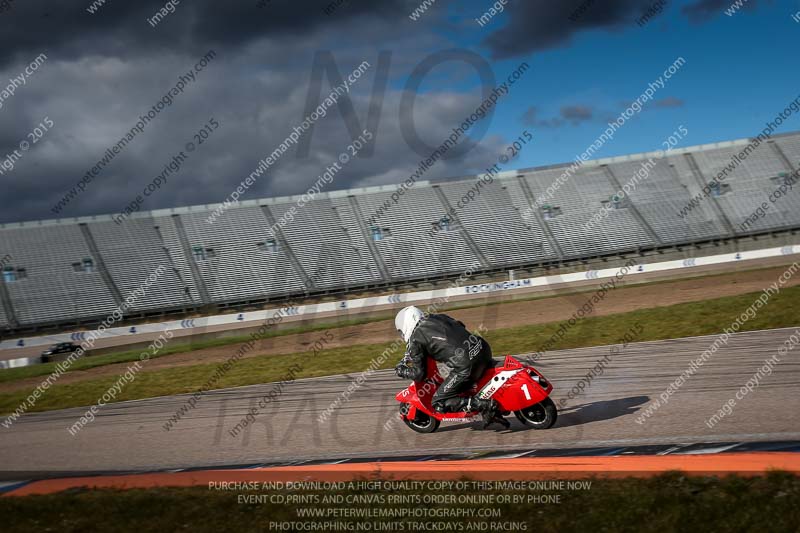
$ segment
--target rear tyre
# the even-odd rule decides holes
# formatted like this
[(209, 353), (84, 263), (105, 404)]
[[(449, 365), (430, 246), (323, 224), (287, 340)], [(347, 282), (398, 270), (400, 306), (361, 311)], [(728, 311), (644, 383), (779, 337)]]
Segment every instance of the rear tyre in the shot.
[(432, 433), (436, 431), (440, 425), (440, 421), (419, 410), (417, 410), (415, 418), (411, 419), (406, 418), (411, 406), (407, 402), (400, 405), (400, 413), (403, 417), (404, 423), (410, 428), (416, 432), (421, 433)]
[(557, 409), (555, 403), (548, 397), (541, 402), (530, 407), (514, 412), (515, 416), (524, 424), (536, 429), (548, 429), (556, 423), (557, 417)]

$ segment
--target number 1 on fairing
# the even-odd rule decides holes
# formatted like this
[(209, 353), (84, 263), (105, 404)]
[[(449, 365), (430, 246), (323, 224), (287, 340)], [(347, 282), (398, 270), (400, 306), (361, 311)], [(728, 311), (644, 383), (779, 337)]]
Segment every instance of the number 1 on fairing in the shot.
[(521, 388), (525, 395), (527, 401), (532, 399), (529, 392), (527, 384), (523, 384), (521, 387)]

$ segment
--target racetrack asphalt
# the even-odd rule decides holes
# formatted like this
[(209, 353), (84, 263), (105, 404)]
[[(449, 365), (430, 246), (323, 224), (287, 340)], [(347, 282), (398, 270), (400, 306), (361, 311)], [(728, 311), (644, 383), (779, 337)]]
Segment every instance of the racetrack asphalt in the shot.
[[(714, 342), (716, 335), (630, 344), (613, 355), (609, 346), (548, 352), (534, 365), (555, 384), (553, 398), (557, 403), (604, 357), (607, 362), (603, 374), (593, 378), (582, 394), (560, 406), (558, 423), (551, 429), (538, 431), (526, 428), (511, 415), (511, 431), (481, 430), (476, 423), (444, 423), (435, 434), (415, 434), (399, 420), (395, 394), (408, 384), (389, 371), (376, 371), (323, 423), (316, 419), (348, 387), (358, 374), (296, 380), (283, 386), (283, 392), (260, 413), (254, 422), (234, 437), (229, 433), (275, 384), (265, 384), (213, 391), (202, 396), (194, 409), (167, 432), (164, 423), (190, 398), (190, 394), (116, 403), (102, 407), (95, 420), (73, 436), (67, 431), (87, 409), (77, 408), (24, 415), (8, 429), (0, 427), (0, 479), (28, 479), (80, 473), (142, 471), (356, 457), (395, 457), (469, 451), (529, 448), (583, 448), (673, 443), (778, 441), (800, 439), (800, 345), (781, 357), (777, 351), (794, 332), (800, 337), (800, 327), (735, 334), (649, 418), (638, 424), (637, 419), (698, 356)], [(780, 357), (771, 374), (761, 377), (759, 385), (737, 400), (736, 392), (773, 356)], [(736, 403), (732, 411), (710, 429), (705, 422), (732, 398)], [(385, 422), (398, 419), (386, 430)]]

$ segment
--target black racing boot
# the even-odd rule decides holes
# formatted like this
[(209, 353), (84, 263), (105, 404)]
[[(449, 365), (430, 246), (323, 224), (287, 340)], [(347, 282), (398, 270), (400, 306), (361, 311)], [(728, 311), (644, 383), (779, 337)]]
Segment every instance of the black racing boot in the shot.
[(477, 410), (481, 413), (483, 420), (483, 429), (494, 423), (500, 424), (506, 429), (510, 429), (510, 423), (498, 414), (498, 406), (496, 401), (490, 399), (488, 400), (472, 397), (469, 406), (473, 409)]
[(504, 429), (508, 430), (511, 426), (510, 422), (509, 422), (503, 417), (497, 414), (489, 421), (484, 423), (484, 430), (491, 424), (496, 423), (502, 425)]

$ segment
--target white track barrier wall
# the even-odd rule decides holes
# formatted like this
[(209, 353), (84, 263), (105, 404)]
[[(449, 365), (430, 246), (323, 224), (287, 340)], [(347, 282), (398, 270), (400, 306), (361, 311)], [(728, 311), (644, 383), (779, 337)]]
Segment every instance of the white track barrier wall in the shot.
[[(107, 329), (99, 338), (104, 339), (119, 337), (128, 337), (121, 345), (135, 342), (137, 336), (162, 332), (166, 330), (195, 330), (202, 334), (207, 327), (230, 325), (236, 328), (256, 327), (277, 313), (285, 317), (312, 316), (322, 314), (330, 314), (343, 311), (353, 313), (370, 311), (375, 308), (432, 301), (443, 298), (462, 298), (500, 291), (511, 291), (590, 280), (600, 280), (613, 277), (620, 271), (619, 267), (599, 270), (592, 270), (566, 274), (522, 279), (415, 292), (402, 293), (306, 305), (276, 308), (258, 311), (220, 315), (198, 318)], [(626, 277), (662, 271), (699, 268), (705, 266), (792, 255), (800, 252), (800, 246), (786, 246), (784, 247), (731, 253), (695, 258), (637, 265)], [(42, 346), (71, 341), (78, 343), (88, 335), (89, 330), (72, 333), (13, 339), (0, 342), (0, 350), (34, 346)]]

